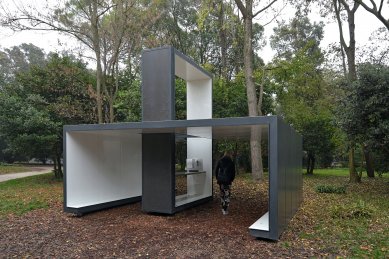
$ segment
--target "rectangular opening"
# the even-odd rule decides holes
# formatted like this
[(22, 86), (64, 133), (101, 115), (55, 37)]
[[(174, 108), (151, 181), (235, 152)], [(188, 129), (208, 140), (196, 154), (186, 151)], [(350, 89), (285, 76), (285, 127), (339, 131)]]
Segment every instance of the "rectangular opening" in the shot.
[[(266, 123), (262, 125), (249, 125), (229, 126), (213, 127), (213, 138), (216, 139), (214, 154), (216, 156), (214, 160), (216, 163), (225, 150), (229, 150), (233, 151), (235, 160), (236, 168), (240, 173), (251, 172), (251, 155), (250, 142), (254, 139), (260, 139), (261, 143), (261, 147), (262, 163), (264, 171), (263, 179), (256, 188), (254, 196), (252, 200), (242, 202), (248, 203), (248, 207), (254, 211), (258, 211), (258, 219), (250, 226), (250, 230), (269, 231), (270, 227), (269, 222), (269, 165), (269, 127)], [(233, 184), (233, 188), (240, 188), (234, 184)], [(251, 178), (251, 175), (246, 176)]]
[(181, 78), (177, 76), (175, 76), (175, 120), (186, 120), (187, 118), (187, 102), (186, 98), (187, 92), (186, 81)]
[[(175, 207), (178, 207), (212, 195), (212, 187), (211, 182), (206, 178), (210, 178), (212, 173), (210, 160), (211, 154), (212, 140), (209, 138), (202, 138), (199, 128), (194, 129), (187, 129), (187, 132), (192, 134), (182, 135), (176, 134), (176, 155), (175, 188)], [(189, 162), (192, 162), (196, 164), (190, 164)], [(208, 129), (209, 133), (212, 130)]]

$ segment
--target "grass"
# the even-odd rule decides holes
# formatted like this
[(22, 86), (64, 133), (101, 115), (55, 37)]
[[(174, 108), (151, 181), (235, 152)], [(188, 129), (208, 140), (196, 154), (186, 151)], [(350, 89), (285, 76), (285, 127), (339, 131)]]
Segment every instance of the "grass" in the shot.
[[(348, 168), (328, 168), (326, 169), (315, 169), (314, 171), (314, 175), (316, 176), (320, 176), (325, 177), (334, 176), (349, 177), (349, 173)], [(383, 176), (383, 178), (389, 178), (389, 173), (384, 173)], [(362, 175), (362, 177), (366, 177), (366, 173), (365, 171)], [(378, 178), (378, 174), (376, 172), (374, 176)], [(304, 171), (305, 173), (305, 170)]]
[(349, 173), (348, 168), (328, 168), (326, 169), (315, 169), (313, 173), (316, 176), (328, 177), (331, 176), (344, 176), (348, 177), (349, 175)]
[[(329, 255), (339, 255), (343, 257), (370, 258), (389, 258), (389, 182), (387, 177), (370, 179), (363, 176), (361, 184), (352, 184), (348, 182), (348, 174), (347, 169), (319, 169), (311, 176), (304, 175), (304, 203), (289, 226), (288, 231), (291, 237), (295, 232), (299, 236), (295, 242), (296, 245), (304, 245), (308, 243), (316, 249), (326, 252)], [(329, 186), (345, 186), (346, 192), (341, 194), (335, 193), (320, 193), (316, 191), (318, 186)]]
[(3, 164), (0, 163), (0, 175), (14, 173), (24, 172), (28, 171), (28, 168), (24, 166), (19, 165)]
[(21, 215), (29, 211), (36, 209), (49, 207), (51, 203), (62, 202), (62, 182), (54, 179), (53, 174), (45, 174), (12, 180), (0, 183), (0, 218), (10, 214), (17, 215)]

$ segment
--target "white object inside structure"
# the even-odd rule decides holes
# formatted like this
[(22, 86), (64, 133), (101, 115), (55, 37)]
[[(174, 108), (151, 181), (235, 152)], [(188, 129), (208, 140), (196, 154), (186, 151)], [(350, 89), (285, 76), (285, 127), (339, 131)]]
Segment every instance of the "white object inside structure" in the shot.
[(265, 231), (269, 231), (269, 212), (267, 212), (254, 223), (249, 227), (249, 229), (256, 230)]
[(142, 139), (141, 135), (134, 131), (118, 130), (101, 130), (99, 131), (72, 131), (66, 133), (66, 206), (72, 208), (78, 208), (126, 199), (142, 196)]
[(194, 158), (189, 158), (191, 159), (186, 159), (186, 170), (189, 171), (203, 171), (203, 163), (202, 159)]

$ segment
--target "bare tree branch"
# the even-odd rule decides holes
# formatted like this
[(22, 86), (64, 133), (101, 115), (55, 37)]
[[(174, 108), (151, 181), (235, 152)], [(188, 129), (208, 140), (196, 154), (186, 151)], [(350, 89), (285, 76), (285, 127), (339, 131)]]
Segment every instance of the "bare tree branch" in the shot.
[(287, 5), (287, 3), (285, 3), (283, 7), (280, 9), (279, 10), (273, 17), (271, 20), (266, 23), (262, 25), (264, 27), (268, 25), (273, 22), (286, 7)]
[(345, 41), (343, 31), (342, 22), (340, 16), (340, 3), (338, 6), (338, 2), (337, 0), (333, 0), (334, 9), (336, 18), (337, 19), (338, 27), (340, 35), (340, 42), (342, 47), (346, 50), (348, 47)]
[(370, 0), (373, 6), (372, 8), (367, 5), (363, 0), (355, 0), (355, 2), (361, 5), (364, 9), (372, 14), (381, 21), (388, 30), (389, 30), (389, 18), (387, 19), (383, 16), (381, 12), (383, 7), (383, 1), (385, 0), (381, 0), (379, 9), (377, 11), (377, 7), (374, 1), (372, 0)]
[(263, 12), (269, 8), (276, 2), (279, 0), (273, 0), (273, 1), (268, 4), (268, 5), (256, 12), (253, 16), (253, 18), (257, 16), (259, 14)]
[(241, 12), (243, 16), (243, 18), (247, 16), (247, 10), (246, 8), (243, 4), (241, 0), (235, 0), (235, 2)]

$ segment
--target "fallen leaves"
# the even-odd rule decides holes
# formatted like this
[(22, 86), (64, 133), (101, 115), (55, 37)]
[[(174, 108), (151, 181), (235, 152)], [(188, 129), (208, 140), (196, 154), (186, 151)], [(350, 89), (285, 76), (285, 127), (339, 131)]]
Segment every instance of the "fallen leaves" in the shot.
[[(218, 186), (214, 185), (214, 201), (184, 211), (172, 216), (159, 216), (146, 214), (141, 211), (141, 204), (137, 203), (89, 214), (82, 217), (76, 217), (62, 212), (62, 203), (53, 198), (48, 209), (37, 209), (20, 216), (11, 215), (0, 219), (0, 255), (7, 257), (22, 257), (27, 255), (33, 257), (63, 257), (82, 258), (89, 257), (98, 258), (109, 257), (132, 258), (138, 257), (147, 258), (275, 258), (334, 257), (338, 255), (346, 257), (354, 254), (349, 247), (355, 247), (370, 254), (378, 249), (384, 255), (389, 253), (387, 248), (370, 242), (360, 243), (356, 240), (352, 240), (354, 233), (353, 225), (345, 227), (341, 225), (341, 221), (329, 221), (331, 212), (327, 209), (331, 204), (347, 202), (357, 190), (349, 186), (346, 197), (328, 194), (318, 194), (313, 190), (316, 185), (326, 181), (312, 177), (304, 179), (304, 202), (284, 233), (279, 243), (256, 239), (249, 235), (248, 227), (268, 210), (268, 182), (257, 183), (238, 176), (232, 187), (230, 214), (222, 217), (218, 195), (219, 191)], [(378, 217), (370, 220), (367, 225), (369, 232), (385, 234), (388, 218)], [(62, 192), (61, 186), (54, 182), (52, 187), (37, 187), (44, 197), (48, 192), (50, 197), (60, 196)], [(369, 187), (376, 186), (372, 194), (383, 195), (382, 190), (371, 182)], [(32, 188), (29, 193), (34, 195), (37, 189)], [(341, 178), (333, 181), (342, 183), (345, 179)], [(363, 185), (363, 191), (368, 188)]]

